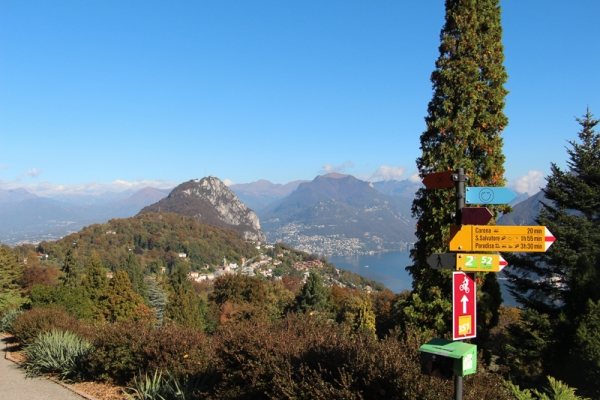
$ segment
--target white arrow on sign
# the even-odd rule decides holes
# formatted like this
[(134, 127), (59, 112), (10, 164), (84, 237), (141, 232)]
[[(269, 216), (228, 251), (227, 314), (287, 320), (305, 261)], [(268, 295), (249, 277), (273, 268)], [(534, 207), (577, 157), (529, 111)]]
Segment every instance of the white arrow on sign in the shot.
[(469, 300), (468, 299), (466, 295), (463, 295), (462, 299), (460, 300), (462, 304), (463, 308), (463, 314), (466, 314), (467, 312), (467, 304)]

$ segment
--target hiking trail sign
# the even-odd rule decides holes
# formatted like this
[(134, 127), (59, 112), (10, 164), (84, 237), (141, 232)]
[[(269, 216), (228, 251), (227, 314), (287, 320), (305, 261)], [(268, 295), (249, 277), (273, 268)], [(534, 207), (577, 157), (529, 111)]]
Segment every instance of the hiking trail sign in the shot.
[(450, 251), (455, 251), (466, 252), (477, 251), (516, 252), (546, 252), (556, 239), (545, 226), (490, 226), (462, 225), (462, 226), (450, 226), (450, 240), (449, 247)]
[(476, 293), (475, 274), (458, 271), (453, 272), (453, 340), (462, 340), (476, 337)]
[(516, 194), (506, 187), (466, 187), (465, 198), (465, 204), (507, 204), (511, 201), (516, 198)]
[(431, 173), (425, 176), (422, 182), (425, 185), (426, 189), (436, 189), (451, 188), (455, 185), (452, 175), (455, 173), (452, 171), (445, 171), (443, 172)]
[(506, 260), (501, 255), (495, 254), (490, 254), (458, 253), (456, 256), (456, 269), (460, 271), (471, 272), (500, 272), (507, 264)]
[(492, 212), (486, 207), (463, 207), (462, 210), (461, 221), (463, 225), (486, 225), (492, 220), (493, 216)]

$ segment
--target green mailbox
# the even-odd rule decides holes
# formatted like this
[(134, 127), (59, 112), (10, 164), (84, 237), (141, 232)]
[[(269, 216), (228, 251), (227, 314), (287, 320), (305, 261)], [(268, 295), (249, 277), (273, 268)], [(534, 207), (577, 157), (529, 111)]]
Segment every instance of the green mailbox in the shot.
[(459, 341), (451, 341), (439, 338), (435, 338), (420, 347), (421, 355), (421, 370), (423, 374), (447, 379), (451, 379), (453, 375), (460, 376), (465, 376), (476, 372), (477, 346)]

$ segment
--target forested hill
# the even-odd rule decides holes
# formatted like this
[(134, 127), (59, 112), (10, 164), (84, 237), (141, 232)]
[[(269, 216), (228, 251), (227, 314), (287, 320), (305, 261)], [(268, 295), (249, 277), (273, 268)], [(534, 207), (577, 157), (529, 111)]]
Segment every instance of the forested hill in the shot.
[(105, 267), (112, 270), (122, 264), (128, 256), (129, 252), (133, 252), (140, 257), (143, 265), (148, 265), (152, 270), (161, 266), (172, 266), (180, 260), (179, 253), (185, 253), (187, 262), (192, 269), (203, 267), (207, 264), (213, 266), (221, 264), (224, 257), (231, 262), (241, 262), (241, 257), (252, 258), (258, 253), (255, 247), (241, 238), (239, 233), (198, 222), (195, 218), (169, 213), (145, 213), (132, 218), (114, 219), (102, 224), (91, 225), (56, 242), (41, 242), (38, 248), (42, 253), (48, 254), (51, 259), (55, 258), (62, 259), (68, 249), (72, 248), (76, 260), (81, 264), (94, 253), (102, 260)]

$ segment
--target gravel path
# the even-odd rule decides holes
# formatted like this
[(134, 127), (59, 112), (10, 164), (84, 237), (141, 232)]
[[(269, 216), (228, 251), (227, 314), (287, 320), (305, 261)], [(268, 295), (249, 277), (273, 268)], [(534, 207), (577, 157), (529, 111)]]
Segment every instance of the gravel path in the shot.
[(80, 400), (83, 398), (70, 390), (53, 381), (43, 378), (26, 378), (24, 371), (20, 369), (18, 365), (11, 361), (5, 358), (6, 352), (2, 351), (0, 355), (0, 399), (15, 400)]

